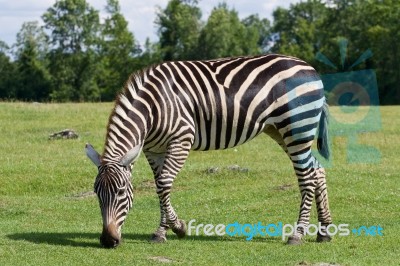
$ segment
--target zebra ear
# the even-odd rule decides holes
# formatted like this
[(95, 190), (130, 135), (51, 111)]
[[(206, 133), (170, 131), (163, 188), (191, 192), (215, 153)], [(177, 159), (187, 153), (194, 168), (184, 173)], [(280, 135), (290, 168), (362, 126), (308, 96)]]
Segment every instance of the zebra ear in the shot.
[(87, 143), (85, 147), (86, 153), (86, 154), (97, 167), (99, 167), (101, 164), (101, 159), (100, 161), (101, 156), (100, 155), (93, 147), (93, 146), (88, 143)]
[(137, 160), (140, 154), (141, 150), (141, 146), (139, 145), (138, 145), (134, 147), (123, 156), (120, 160), (120, 164), (125, 167), (127, 167), (132, 163)]

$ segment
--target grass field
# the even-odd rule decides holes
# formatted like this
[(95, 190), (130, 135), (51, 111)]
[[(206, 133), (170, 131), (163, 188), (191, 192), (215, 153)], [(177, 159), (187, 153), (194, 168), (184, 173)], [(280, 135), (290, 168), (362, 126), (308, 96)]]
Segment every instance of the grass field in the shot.
[[(287, 246), (280, 237), (257, 237), (247, 242), (243, 236), (188, 236), (183, 240), (169, 232), (168, 242), (163, 244), (152, 244), (147, 241), (159, 223), (159, 208), (150, 170), (142, 155), (133, 172), (134, 207), (128, 216), (123, 231), (123, 244), (116, 249), (108, 250), (100, 247), (101, 218), (96, 196), (91, 195), (93, 183), (97, 170), (84, 153), (84, 144), (89, 141), (97, 150), (102, 150), (106, 124), (112, 104), (52, 104), (0, 103), (0, 265), (146, 265), (151, 264), (234, 265), (319, 265), (323, 263), (339, 265), (400, 265), (400, 245), (397, 233), (400, 229), (400, 188), (399, 184), (400, 156), (400, 107), (380, 107), (381, 124), (370, 133), (372, 121), (361, 121), (367, 129), (351, 139), (345, 136), (352, 127), (340, 129), (340, 125), (332, 123), (334, 135), (332, 146), (333, 160), (327, 172), (331, 210), (335, 224), (347, 223), (352, 227), (381, 225), (384, 236), (335, 236), (332, 242), (320, 244), (315, 242), (314, 237), (308, 236), (305, 243), (299, 246)], [(172, 200), (179, 216), (187, 221), (196, 218), (196, 224), (228, 224), (237, 221), (241, 223), (294, 223), (297, 218), (300, 199), (297, 182), (289, 161), (277, 145), (266, 136), (262, 135), (249, 143), (230, 150), (206, 152), (192, 152), (185, 166), (175, 182)], [(73, 128), (80, 136), (77, 140), (48, 140), (49, 134), (67, 128)], [(331, 108), (332, 115), (337, 118), (349, 114), (338, 108)], [(365, 147), (354, 151), (347, 158), (349, 147), (355, 147), (354, 140)], [(226, 168), (232, 165), (248, 168), (247, 172), (233, 171)], [(315, 208), (313, 208), (311, 223), (317, 223)], [(215, 173), (207, 173), (208, 168), (219, 167)]]

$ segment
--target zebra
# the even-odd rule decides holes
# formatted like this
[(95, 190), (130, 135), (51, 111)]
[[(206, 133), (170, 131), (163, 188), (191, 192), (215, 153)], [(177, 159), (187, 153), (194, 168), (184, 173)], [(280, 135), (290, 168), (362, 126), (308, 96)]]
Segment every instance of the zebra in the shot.
[(86, 154), (98, 168), (94, 189), (99, 199), (103, 222), (103, 231), (99, 240), (104, 247), (116, 247), (121, 241), (121, 228), (132, 205), (132, 195), (131, 170), (140, 153), (143, 152), (153, 172), (160, 205), (160, 223), (150, 240), (154, 242), (163, 242), (167, 240), (166, 233), (169, 228), (180, 238), (185, 236), (187, 227), (184, 220), (179, 219), (171, 203), (170, 193), (176, 176), (183, 166), (190, 150), (214, 150), (231, 148), (244, 143), (264, 132), (277, 142), (291, 160), (298, 182), (301, 194), (301, 200), (297, 231), (288, 238), (287, 244), (300, 244), (309, 223), (311, 206), (315, 196), (319, 221), (323, 229), (317, 236), (317, 242), (323, 242), (332, 240), (325, 228), (332, 223), (329, 209), (325, 170), (311, 152), (311, 147), (316, 134), (318, 151), (325, 158), (329, 159), (328, 130), (328, 109), (321, 80), (314, 68), (298, 58), (275, 54), (255, 56), (247, 56), (201, 61), (174, 61), (161, 63), (132, 74), (119, 94), (109, 118), (103, 154), (99, 154), (90, 144), (86, 144)]

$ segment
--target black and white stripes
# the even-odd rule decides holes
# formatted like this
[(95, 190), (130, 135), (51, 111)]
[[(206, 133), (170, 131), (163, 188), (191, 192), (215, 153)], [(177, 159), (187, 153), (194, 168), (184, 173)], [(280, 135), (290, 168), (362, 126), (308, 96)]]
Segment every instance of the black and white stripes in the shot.
[[(322, 156), (329, 157), (327, 142), (327, 115), (322, 82), (313, 68), (300, 59), (272, 54), (263, 56), (231, 58), (206, 61), (187, 61), (167, 62), (148, 68), (142, 72), (133, 74), (126, 83), (124, 90), (119, 96), (114, 109), (110, 116), (104, 151), (100, 163), (102, 167), (113, 166), (121, 169), (129, 167), (142, 149), (153, 171), (160, 201), (161, 223), (153, 237), (153, 241), (164, 241), (166, 237), (165, 232), (169, 228), (182, 237), (186, 230), (184, 222), (178, 219), (170, 201), (170, 193), (174, 178), (182, 167), (190, 150), (202, 150), (225, 149), (242, 144), (263, 132), (271, 136), (283, 149), (292, 161), (298, 180), (302, 196), (298, 223), (308, 225), (312, 199), (315, 195), (320, 222), (325, 225), (331, 223), (328, 204), (324, 171), (311, 152), (311, 146), (320, 125), (318, 146)], [(299, 242), (303, 233), (300, 229), (288, 242), (294, 243)], [(100, 166), (98, 175), (108, 179), (108, 174), (104, 175)], [(103, 182), (96, 181), (100, 190)], [(328, 240), (322, 236), (319, 236), (319, 240)], [(110, 182), (119, 182), (110, 177)], [(99, 195), (101, 203), (103, 197)]]

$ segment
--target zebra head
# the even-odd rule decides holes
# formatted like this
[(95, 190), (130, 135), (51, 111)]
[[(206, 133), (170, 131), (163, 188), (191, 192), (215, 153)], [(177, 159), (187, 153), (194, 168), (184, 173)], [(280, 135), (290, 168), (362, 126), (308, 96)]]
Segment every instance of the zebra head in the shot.
[(132, 206), (133, 198), (133, 189), (131, 181), (131, 164), (136, 160), (140, 153), (140, 149), (133, 149), (130, 151), (117, 162), (102, 162), (101, 157), (90, 144), (86, 144), (86, 154), (98, 168), (98, 174), (95, 180), (94, 186), (94, 190), (98, 197), (103, 221), (103, 230), (100, 239), (100, 244), (107, 248), (112, 248), (118, 246), (121, 240), (121, 229), (128, 212)]

